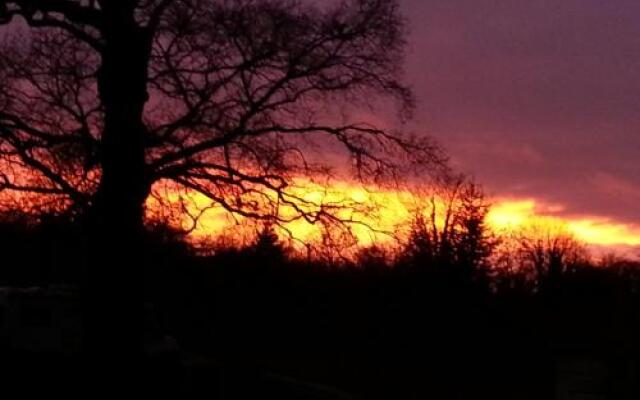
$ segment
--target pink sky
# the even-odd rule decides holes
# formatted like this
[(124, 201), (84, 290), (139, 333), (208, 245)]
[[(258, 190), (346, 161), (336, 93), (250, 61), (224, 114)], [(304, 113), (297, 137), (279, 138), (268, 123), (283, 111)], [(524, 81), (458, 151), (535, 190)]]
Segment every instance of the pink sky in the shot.
[(446, 146), (457, 167), (474, 175), (495, 196), (533, 198), (543, 202), (563, 205), (562, 214), (569, 217), (598, 216), (629, 224), (640, 222), (640, 135), (640, 3), (634, 0), (602, 1), (598, 0), (400, 0), (411, 30), (406, 67), (406, 79), (416, 92), (419, 103), (415, 118), (409, 129), (434, 136)]

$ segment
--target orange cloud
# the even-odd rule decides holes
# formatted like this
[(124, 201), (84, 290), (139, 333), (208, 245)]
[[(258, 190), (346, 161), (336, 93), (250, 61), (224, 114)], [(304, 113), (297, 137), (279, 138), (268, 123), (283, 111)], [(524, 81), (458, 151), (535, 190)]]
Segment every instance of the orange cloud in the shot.
[[(394, 244), (394, 235), (400, 235), (407, 230), (417, 207), (427, 205), (425, 196), (413, 193), (407, 190), (371, 190), (345, 182), (335, 182), (328, 188), (302, 181), (297, 184), (296, 195), (313, 204), (320, 204), (345, 202), (365, 206), (357, 209), (345, 209), (337, 212), (339, 217), (357, 222), (351, 228), (361, 247), (373, 244)], [(616, 221), (600, 216), (566, 217), (561, 215), (565, 209), (564, 205), (549, 204), (533, 199), (496, 198), (489, 199), (492, 206), (487, 217), (487, 225), (497, 233), (526, 228), (531, 226), (560, 228), (585, 244), (612, 250), (632, 246), (640, 246), (640, 227), (620, 221)], [(231, 214), (220, 207), (214, 207), (203, 214), (191, 236), (195, 240), (210, 237), (235, 235), (246, 240), (254, 235), (257, 228), (244, 218)], [(322, 237), (322, 227), (312, 224), (302, 219), (297, 220), (284, 224), (286, 231), (302, 242), (311, 243), (320, 241)], [(195, 195), (192, 200), (200, 206), (209, 205), (209, 201), (202, 196)], [(281, 211), (286, 215), (291, 215), (292, 211), (285, 208)]]
[(570, 217), (563, 217), (558, 215), (565, 207), (557, 205), (546, 205), (533, 199), (497, 199), (487, 218), (489, 225), (499, 232), (505, 229), (520, 228), (533, 225), (540, 226), (551, 226), (562, 227), (568, 232), (572, 234), (579, 240), (589, 245), (606, 246), (640, 246), (640, 227), (598, 216)]

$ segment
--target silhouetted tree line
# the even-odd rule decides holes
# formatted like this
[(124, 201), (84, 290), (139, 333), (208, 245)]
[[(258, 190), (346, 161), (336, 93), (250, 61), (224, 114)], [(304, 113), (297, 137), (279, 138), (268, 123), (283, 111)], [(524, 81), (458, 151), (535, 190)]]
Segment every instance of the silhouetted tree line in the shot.
[[(153, 304), (161, 329), (179, 342), (183, 354), (196, 354), (216, 360), (226, 370), (237, 370), (247, 381), (261, 370), (325, 384), (368, 398), (410, 398), (428, 396), (448, 398), (489, 395), (495, 398), (545, 398), (552, 395), (558, 378), (554, 373), (554, 362), (563, 357), (593, 357), (606, 360), (617, 395), (630, 393), (628, 381), (638, 377), (625, 366), (638, 357), (640, 263), (610, 256), (598, 261), (587, 257), (577, 242), (566, 236), (518, 237), (508, 252), (483, 227), (485, 209), (474, 194), (475, 203), (461, 202), (445, 224), (430, 222), (428, 212), (416, 217), (404, 250), (392, 258), (381, 248), (362, 249), (352, 261), (337, 263), (297, 256), (267, 224), (251, 245), (243, 248), (221, 247), (206, 255), (199, 255), (168, 227), (151, 226), (147, 234), (146, 302)], [(0, 279), (3, 285), (41, 285), (77, 282), (82, 260), (74, 259), (78, 230), (55, 220), (32, 224), (18, 220), (0, 225), (2, 264)], [(190, 384), (213, 390), (210, 376)], [(459, 192), (469, 194), (473, 187), (468, 185)]]

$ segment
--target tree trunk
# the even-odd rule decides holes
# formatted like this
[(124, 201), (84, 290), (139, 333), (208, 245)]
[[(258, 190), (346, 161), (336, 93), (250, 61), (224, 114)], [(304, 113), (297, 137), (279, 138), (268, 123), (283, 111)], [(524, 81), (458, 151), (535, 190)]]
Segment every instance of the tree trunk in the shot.
[(144, 33), (134, 22), (133, 8), (122, 1), (103, 2), (106, 16), (103, 30), (106, 46), (102, 54), (102, 63), (98, 80), (100, 97), (105, 111), (105, 117), (101, 151), (102, 175), (100, 185), (90, 209), (86, 227), (87, 243), (85, 299), (84, 353), (87, 363), (87, 383), (95, 392), (118, 394), (137, 392), (141, 382), (143, 362), (144, 249), (144, 229), (143, 225), (144, 203), (150, 189), (145, 171), (144, 142), (145, 128), (142, 121), (143, 108), (147, 98), (146, 85), (149, 45)]

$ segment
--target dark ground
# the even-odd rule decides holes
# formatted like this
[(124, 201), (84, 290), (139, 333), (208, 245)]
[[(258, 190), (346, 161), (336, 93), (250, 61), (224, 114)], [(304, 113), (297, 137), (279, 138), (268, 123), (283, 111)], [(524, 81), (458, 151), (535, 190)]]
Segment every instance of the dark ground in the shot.
[[(510, 289), (449, 271), (457, 266), (438, 266), (381, 268), (374, 265), (333, 268), (323, 264), (288, 260), (277, 252), (269, 254), (251, 250), (222, 252), (209, 258), (190, 255), (184, 246), (161, 241), (150, 247), (146, 298), (153, 305), (155, 329), (178, 342), (180, 351), (154, 352), (142, 374), (150, 395), (205, 396), (212, 399), (276, 398), (283, 399), (513, 399), (526, 400), (639, 399), (640, 358), (638, 273), (632, 264), (608, 268), (585, 266), (565, 276), (557, 283), (533, 291), (514, 286)], [(4, 229), (1, 286), (42, 286), (58, 283), (73, 284), (77, 271), (72, 251), (61, 239)], [(0, 376), (5, 390), (35, 396), (81, 392), (83, 372), (78, 357), (60, 352), (23, 351), (3, 345)]]

